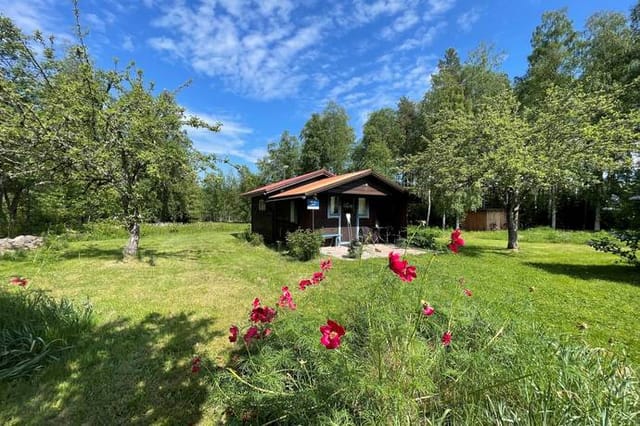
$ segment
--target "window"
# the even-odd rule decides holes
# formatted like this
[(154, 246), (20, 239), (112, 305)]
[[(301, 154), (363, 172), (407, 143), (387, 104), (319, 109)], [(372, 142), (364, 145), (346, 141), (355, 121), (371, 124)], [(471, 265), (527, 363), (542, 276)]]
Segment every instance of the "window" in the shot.
[(361, 218), (369, 218), (369, 204), (367, 199), (365, 198), (358, 198), (358, 217)]
[(289, 219), (291, 223), (297, 223), (298, 219), (297, 214), (296, 204), (295, 201), (290, 201), (290, 215)]
[(340, 214), (339, 207), (339, 198), (336, 196), (330, 196), (329, 199), (328, 210), (328, 214), (326, 215), (330, 218), (338, 218)]
[(258, 210), (261, 211), (266, 211), (266, 203), (264, 199), (259, 199), (258, 202)]

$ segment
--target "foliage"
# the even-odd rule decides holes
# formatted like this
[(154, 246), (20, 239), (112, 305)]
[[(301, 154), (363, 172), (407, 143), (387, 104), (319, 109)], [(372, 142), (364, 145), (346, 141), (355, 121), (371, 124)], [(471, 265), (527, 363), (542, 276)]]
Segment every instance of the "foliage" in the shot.
[(275, 182), (296, 176), (300, 171), (300, 165), (301, 147), (299, 142), (295, 135), (290, 135), (288, 131), (284, 131), (282, 134), (278, 143), (269, 143), (267, 147), (267, 153), (263, 158), (258, 160), (256, 164), (258, 168), (261, 181), (265, 183)]
[(323, 242), (322, 236), (319, 232), (315, 232), (308, 229), (299, 229), (295, 231), (287, 233), (286, 238), (287, 245), (290, 255), (298, 260), (305, 261), (312, 259), (318, 256)]
[(92, 308), (88, 303), (81, 307), (75, 306), (67, 297), (56, 300), (41, 290), (22, 288), (7, 289), (4, 283), (0, 291), (0, 381), (27, 377), (59, 357), (61, 353), (69, 349), (91, 326)]
[(590, 241), (589, 243), (595, 250), (605, 252), (612, 253), (618, 256), (624, 261), (640, 268), (640, 260), (638, 257), (637, 253), (640, 248), (640, 231), (634, 230), (627, 230), (625, 231), (612, 232), (612, 237), (604, 237)]
[(334, 102), (329, 102), (321, 114), (314, 113), (304, 126), (299, 137), (302, 143), (301, 152), (301, 173), (310, 172), (321, 168), (325, 168), (337, 174), (342, 173), (348, 169), (348, 162), (355, 139), (354, 131), (348, 124), (349, 117), (344, 109)]
[(437, 238), (442, 237), (442, 231), (437, 228), (430, 228), (422, 226), (410, 226), (407, 230), (408, 239), (407, 240), (408, 245), (424, 249), (435, 250), (438, 248)]
[(264, 239), (262, 235), (254, 232), (251, 232), (250, 228), (247, 228), (243, 233), (243, 237), (245, 241), (254, 246), (259, 246), (264, 245)]
[(390, 178), (394, 177), (397, 171), (397, 160), (404, 144), (404, 134), (399, 122), (397, 111), (389, 108), (385, 108), (371, 113), (364, 125), (362, 139), (355, 149), (353, 155), (354, 167), (359, 170), (364, 169), (372, 169)]
[[(259, 321), (256, 311), (268, 310), (268, 333), (258, 332), (256, 326), (251, 326), (227, 367), (212, 373), (216, 400), (225, 406), (227, 415), (233, 420), (258, 423), (272, 422), (303, 423), (312, 417), (321, 423), (336, 422), (352, 424), (370, 423), (383, 418), (392, 423), (442, 422), (488, 424), (500, 421), (542, 423), (546, 421), (561, 424), (577, 420), (586, 424), (599, 424), (603, 416), (613, 424), (631, 424), (638, 419), (640, 404), (640, 385), (636, 374), (628, 362), (608, 351), (557, 341), (541, 334), (534, 323), (516, 332), (515, 325), (498, 327), (489, 322), (490, 310), (473, 302), (472, 293), (461, 278), (457, 287), (441, 283), (429, 283), (443, 289), (445, 298), (422, 301), (424, 276), (414, 283), (403, 283), (389, 271), (367, 268), (367, 278), (347, 291), (333, 290), (333, 275), (319, 283), (318, 289), (309, 289), (311, 300), (304, 304), (298, 303), (296, 310), (263, 308), (257, 298), (250, 318)], [(336, 329), (337, 344), (329, 346), (324, 335)], [(238, 327), (232, 326), (229, 340), (237, 342)], [(331, 320), (317, 332), (325, 317), (341, 318), (340, 323)], [(337, 297), (342, 309), (326, 302)], [(291, 292), (284, 286), (282, 291), (291, 299)], [(390, 258), (390, 270), (395, 271)]]

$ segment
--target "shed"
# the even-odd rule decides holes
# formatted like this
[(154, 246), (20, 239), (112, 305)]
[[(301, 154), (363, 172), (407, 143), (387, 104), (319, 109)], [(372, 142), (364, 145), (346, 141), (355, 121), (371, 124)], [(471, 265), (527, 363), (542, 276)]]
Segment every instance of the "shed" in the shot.
[(507, 220), (506, 211), (503, 209), (482, 209), (474, 212), (468, 212), (462, 224), (463, 228), (466, 230), (492, 230), (507, 229)]

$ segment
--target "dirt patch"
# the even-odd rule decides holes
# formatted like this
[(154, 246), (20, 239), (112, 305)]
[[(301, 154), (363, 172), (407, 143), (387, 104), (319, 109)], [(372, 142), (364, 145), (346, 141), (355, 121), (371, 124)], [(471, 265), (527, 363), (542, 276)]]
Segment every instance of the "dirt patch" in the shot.
[[(418, 255), (427, 253), (427, 251), (414, 248), (405, 248), (397, 246), (393, 244), (365, 244), (363, 246), (362, 259), (365, 259), (379, 257), (388, 257), (389, 253), (393, 251), (403, 254), (407, 254)], [(347, 258), (348, 250), (348, 246), (344, 245), (343, 246), (333, 247), (323, 247), (320, 249), (322, 256), (328, 256), (350, 260), (356, 260)]]

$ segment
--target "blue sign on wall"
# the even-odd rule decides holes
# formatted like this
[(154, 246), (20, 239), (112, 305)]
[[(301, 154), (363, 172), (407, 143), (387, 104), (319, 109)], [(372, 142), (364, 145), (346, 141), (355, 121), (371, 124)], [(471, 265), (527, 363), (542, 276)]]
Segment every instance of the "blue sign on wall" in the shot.
[(307, 202), (307, 209), (310, 210), (319, 210), (320, 206), (319, 199), (315, 198), (310, 198), (306, 200)]

